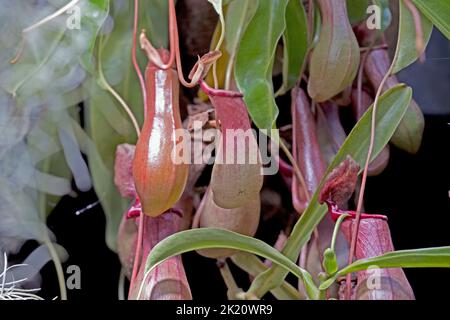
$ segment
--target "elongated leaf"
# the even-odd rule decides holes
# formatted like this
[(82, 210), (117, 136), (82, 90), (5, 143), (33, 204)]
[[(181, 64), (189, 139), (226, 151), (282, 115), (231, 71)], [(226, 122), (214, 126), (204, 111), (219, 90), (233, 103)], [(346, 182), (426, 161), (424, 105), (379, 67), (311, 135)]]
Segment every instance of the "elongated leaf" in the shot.
[(226, 49), (231, 57), (235, 57), (237, 52), (242, 35), (248, 24), (250, 22), (254, 15), (258, 6), (258, 0), (235, 0), (230, 3), (226, 13), (226, 29), (227, 31), (225, 37)]
[(83, 138), (79, 145), (84, 144), (91, 172), (93, 185), (101, 204), (107, 218), (106, 231), (106, 241), (108, 246), (115, 251), (117, 233), (121, 217), (125, 211), (128, 205), (128, 200), (121, 197), (114, 184), (114, 177), (113, 173), (115, 152), (116, 146), (122, 143), (128, 142), (125, 137), (118, 135), (105, 119), (99, 109), (106, 106), (100, 95), (93, 95), (88, 104), (86, 104), (86, 126), (89, 136), (83, 135), (84, 131), (78, 127), (78, 136)]
[(68, 194), (71, 190), (70, 181), (64, 178), (59, 177), (55, 176), (42, 172), (36, 170), (34, 173), (34, 179), (30, 182), (30, 186), (36, 189), (49, 194), (53, 195), (62, 196)]
[(363, 270), (370, 266), (374, 265), (380, 268), (393, 268), (397, 267), (406, 268), (450, 268), (450, 246), (446, 247), (442, 247), (419, 249), (393, 251), (376, 257), (359, 260), (346, 267), (338, 272), (339, 275), (345, 275), (352, 272)]
[[(70, 169), (66, 163), (64, 154), (62, 150), (53, 154), (45, 159), (39, 163), (38, 168), (39, 170), (61, 178), (67, 179), (67, 183), (69, 186), (72, 176)], [(61, 198), (61, 196), (51, 195), (40, 191), (39, 202), (39, 212), (43, 222), (46, 218), (56, 206)]]
[(283, 69), (283, 80), (282, 87), (278, 90), (277, 94), (283, 94), (290, 90), (294, 86), (300, 75), (304, 66), (306, 54), (308, 49), (308, 33), (307, 18), (304, 6), (301, 1), (293, 0), (289, 0), (286, 10), (286, 28), (283, 35), (284, 48)]
[(319, 289), (327, 289), (338, 277), (343, 276), (349, 273), (365, 270), (370, 267), (385, 268), (450, 268), (450, 247), (437, 247), (435, 248), (430, 248), (395, 251), (371, 258), (358, 260), (337, 272), (335, 275), (320, 285)]
[[(65, 114), (65, 112), (60, 112), (50, 113), (46, 112), (27, 137), (27, 141), (28, 147), (36, 164), (36, 169), (51, 175), (67, 179), (67, 185), (69, 185), (72, 178), (71, 171), (66, 162), (61, 143), (60, 142), (57, 136), (57, 129), (58, 125), (55, 114)], [(39, 204), (39, 211), (42, 221), (45, 221), (46, 216), (49, 214), (59, 201), (62, 196), (51, 195), (40, 191), (38, 200)], [(75, 107), (73, 111), (76, 112)]]
[[(225, 72), (225, 89), (229, 90), (231, 82), (233, 78), (234, 65), (241, 38), (246, 28), (253, 17), (258, 7), (258, 0), (233, 0), (226, 9), (226, 18), (225, 22), (226, 26), (225, 42), (224, 45), (227, 51), (222, 52), (223, 56), (217, 63), (218, 72), (220, 70), (222, 60), (226, 60)], [(207, 83), (212, 83), (211, 79), (206, 79), (211, 81)]]
[[(394, 74), (405, 68), (417, 60), (419, 56), (422, 52), (419, 53), (416, 48), (416, 34), (413, 17), (410, 11), (406, 6), (403, 1), (399, 1), (400, 10), (399, 31), (396, 52), (393, 60), (394, 66), (392, 73)], [(422, 23), (424, 51), (429, 41), (433, 28), (431, 21), (427, 17), (420, 13)]]
[[(283, 250), (284, 254), (293, 261), (297, 259), (298, 254), (305, 243), (309, 240), (312, 233), (327, 212), (326, 205), (318, 205), (318, 195), (328, 174), (349, 155), (363, 168), (365, 163), (366, 158), (369, 145), (371, 124), (372, 105), (357, 123), (347, 138), (334, 159), (328, 168), (319, 186), (311, 200), (309, 205), (296, 224)], [(376, 125), (376, 135), (374, 148), (372, 154), (372, 160), (377, 156), (389, 141), (394, 132), (405, 113), (410, 102), (412, 94), (412, 89), (403, 85), (399, 85), (385, 92), (380, 98), (377, 112)], [(287, 273), (283, 270), (275, 266), (259, 276), (252, 285), (253, 289), (259, 286), (267, 286), (257, 289), (264, 293), (271, 288), (271, 284), (276, 286), (283, 280)]]
[(276, 119), (278, 115), (278, 108), (275, 102), (273, 90), (272, 73), (276, 46), (284, 31), (285, 27), (285, 9), (289, 0), (274, 0), (272, 1), (259, 1), (259, 5), (252, 20), (249, 24), (242, 38), (237, 56), (235, 68), (235, 76), (238, 87), (244, 95), (244, 100), (254, 123), (260, 128), (271, 129), (274, 125)]
[(309, 290), (311, 294), (310, 298), (314, 298), (317, 292), (311, 277), (307, 271), (302, 269), (278, 251), (269, 245), (257, 239), (241, 235), (224, 229), (208, 228), (200, 228), (180, 232), (170, 236), (157, 244), (151, 252), (147, 260), (146, 267), (146, 274), (154, 268), (160, 263), (171, 257), (187, 252), (195, 250), (213, 248), (222, 248), (235, 249), (256, 254), (270, 260), (296, 275), (300, 279), (302, 279)]
[(442, 33), (450, 40), (450, 2), (446, 0), (413, 0), (414, 4), (425, 14)]

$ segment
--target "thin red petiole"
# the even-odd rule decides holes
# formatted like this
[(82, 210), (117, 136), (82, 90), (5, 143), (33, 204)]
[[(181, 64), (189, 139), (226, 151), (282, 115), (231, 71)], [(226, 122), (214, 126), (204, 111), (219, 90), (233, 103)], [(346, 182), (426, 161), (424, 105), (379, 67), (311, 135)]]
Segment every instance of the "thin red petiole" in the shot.
[[(143, 231), (145, 220), (145, 216), (142, 211), (143, 210), (140, 210), (139, 219), (138, 234), (134, 260), (132, 274), (130, 282), (129, 299), (133, 288), (134, 288), (135, 282), (137, 275), (140, 263), (140, 259), (142, 247), (143, 237)], [(140, 201), (138, 200), (140, 199), (136, 198), (136, 202)]]
[[(146, 88), (144, 79), (141, 71), (137, 62), (136, 53), (136, 41), (138, 20), (139, 6), (138, 0), (135, 0), (133, 33), (132, 50), (132, 62), (136, 72), (139, 79), (140, 84), (143, 97), (144, 107), (144, 117), (146, 116), (147, 96)], [(134, 260), (132, 274), (130, 282), (130, 287), (129, 294), (131, 293), (137, 274), (140, 263), (140, 258), (143, 236), (143, 228), (144, 216), (141, 209), (139, 211), (140, 221), (138, 229), (138, 234)], [(136, 204), (140, 201), (136, 198)], [(130, 211), (128, 215), (133, 215)], [(135, 210), (132, 211), (136, 214)]]
[[(178, 29), (175, 10), (173, 0), (169, 0), (169, 7), (172, 8), (173, 6), (173, 20), (172, 19), (171, 22), (171, 37), (174, 36), (174, 44), (173, 49), (175, 50), (176, 62), (178, 76), (180, 83), (184, 86), (188, 88), (191, 88), (197, 85), (196, 83), (191, 83), (186, 81), (184, 78), (182, 66), (180, 53), (179, 46), (179, 38)], [(172, 13), (170, 10), (170, 12), (172, 18)]]

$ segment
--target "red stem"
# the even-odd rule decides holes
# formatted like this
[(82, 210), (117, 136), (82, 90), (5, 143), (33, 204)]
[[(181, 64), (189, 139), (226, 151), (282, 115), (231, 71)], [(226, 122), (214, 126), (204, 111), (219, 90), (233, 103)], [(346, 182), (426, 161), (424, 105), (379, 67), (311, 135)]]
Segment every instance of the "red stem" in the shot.
[[(133, 33), (132, 50), (132, 62), (136, 72), (139, 79), (140, 84), (143, 97), (144, 107), (144, 117), (146, 117), (147, 95), (145, 83), (143, 76), (138, 64), (136, 56), (136, 41), (138, 20), (139, 8), (139, 4), (138, 0), (135, 0), (134, 17)], [(142, 245), (143, 236), (143, 232), (144, 216), (141, 209), (140, 214), (138, 233), (137, 243), (136, 247), (135, 256), (130, 284), (130, 288), (134, 288), (134, 284), (137, 274), (140, 263), (139, 259), (140, 257)], [(132, 293), (130, 289), (129, 294)]]
[(138, 235), (136, 248), (135, 255), (134, 263), (132, 272), (132, 276), (130, 282), (130, 284), (129, 299), (132, 292), (131, 289), (134, 288), (135, 282), (139, 267), (140, 263), (140, 257), (142, 248), (143, 238), (143, 230), (145, 222), (146, 217), (141, 210), (140, 214), (138, 231)]

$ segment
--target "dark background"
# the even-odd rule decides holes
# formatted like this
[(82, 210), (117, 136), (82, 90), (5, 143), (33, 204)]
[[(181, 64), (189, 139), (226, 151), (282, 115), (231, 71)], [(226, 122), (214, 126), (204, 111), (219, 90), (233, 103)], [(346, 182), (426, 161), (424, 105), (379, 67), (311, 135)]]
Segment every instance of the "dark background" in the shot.
[[(449, 153), (450, 139), (450, 105), (448, 95), (450, 91), (450, 52), (449, 43), (436, 31), (428, 50), (428, 61), (423, 65), (414, 65), (401, 74), (400, 78), (414, 88), (414, 96), (426, 115), (426, 123), (422, 147), (417, 155), (410, 155), (392, 146), (389, 166), (380, 176), (369, 178), (367, 186), (365, 207), (367, 212), (388, 214), (393, 241), (396, 249), (403, 249), (450, 245), (450, 201), (449, 197), (450, 183), (450, 157)], [(57, 207), (48, 220), (49, 227), (55, 234), (59, 243), (68, 251), (70, 257), (65, 266), (73, 264), (81, 267), (81, 290), (68, 290), (68, 298), (74, 300), (103, 299), (116, 300), (120, 266), (116, 255), (105, 246), (104, 235), (105, 218), (99, 205), (79, 215), (74, 213), (97, 200), (95, 193), (91, 191), (76, 198), (65, 197)], [(182, 256), (194, 298), (211, 300), (226, 299), (226, 289), (214, 261), (202, 257), (195, 253), (189, 253)], [(450, 285), (450, 269), (406, 269), (406, 274), (418, 299), (448, 298)], [(59, 295), (54, 266), (50, 263), (42, 271), (43, 281), (41, 295), (47, 298), (52, 298)], [(274, 223), (267, 223), (256, 235), (261, 239), (272, 242), (279, 227)], [(245, 288), (248, 284), (248, 278), (234, 267), (239, 284)]]

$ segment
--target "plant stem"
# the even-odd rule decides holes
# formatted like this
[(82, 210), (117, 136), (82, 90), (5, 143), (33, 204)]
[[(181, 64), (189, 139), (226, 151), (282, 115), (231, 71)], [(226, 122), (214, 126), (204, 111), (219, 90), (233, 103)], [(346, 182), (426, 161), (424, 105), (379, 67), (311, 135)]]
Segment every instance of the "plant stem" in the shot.
[[(371, 129), (370, 142), (366, 160), (362, 178), (360, 192), (359, 194), (355, 220), (353, 224), (352, 236), (349, 255), (348, 264), (352, 263), (355, 252), (357, 239), (359, 228), (359, 224), (361, 216), (361, 211), (363, 203), (365, 189), (367, 180), (368, 172), (368, 168), (370, 163), (375, 141), (376, 127), (376, 115), (378, 104), (379, 99), (381, 95), (383, 88), (386, 82), (391, 75), (394, 65), (395, 64), (391, 63), (390, 67), (384, 76), (378, 88), (375, 98), (373, 106), (371, 124)], [(349, 300), (351, 296), (351, 273), (349, 273), (346, 278), (346, 299)]]
[(282, 149), (288, 159), (291, 163), (295, 174), (300, 183), (301, 186), (304, 190), (305, 196), (307, 201), (309, 202), (310, 200), (310, 195), (307, 188), (306, 182), (302, 174), (300, 169), (297, 164), (293, 156), (281, 138), (278, 139), (278, 140), (280, 148)]
[(126, 279), (124, 268), (122, 267), (120, 271), (118, 285), (118, 300), (125, 300), (125, 293), (124, 295), (125, 287), (125, 277)]
[[(133, 290), (138, 271), (140, 262), (140, 258), (142, 246), (143, 238), (143, 231), (145, 220), (145, 214), (141, 211), (139, 219), (139, 223), (137, 241), (133, 266), (132, 274), (130, 282), (130, 286), (129, 295)], [(137, 297), (137, 299), (139, 299), (140, 293)], [(144, 283), (142, 282), (141, 286)]]
[(225, 259), (218, 259), (217, 261), (217, 265), (219, 269), (224, 282), (228, 289), (228, 293), (227, 293), (229, 301), (230, 300), (234, 300), (238, 294), (242, 292), (242, 289), (238, 287), (233, 276)]
[(47, 247), (49, 251), (51, 257), (54, 264), (57, 275), (60, 292), (61, 298), (61, 300), (67, 300), (67, 293), (64, 275), (61, 262), (54, 246), (50, 239), (46, 239), (44, 243)]
[[(220, 46), (221, 47), (224, 40), (225, 34), (225, 22), (223, 17), (223, 13), (219, 15), (219, 16), (221, 27), (221, 34), (215, 50), (218, 51), (220, 50)], [(218, 85), (217, 68), (217, 63), (216, 60), (213, 64), (213, 70), (214, 88), (217, 89), (218, 89)]]
[(349, 214), (341, 214), (335, 224), (335, 227), (333, 231), (332, 239), (331, 243), (330, 248), (334, 251), (336, 240), (339, 232), (340, 226), (344, 219), (350, 216)]

